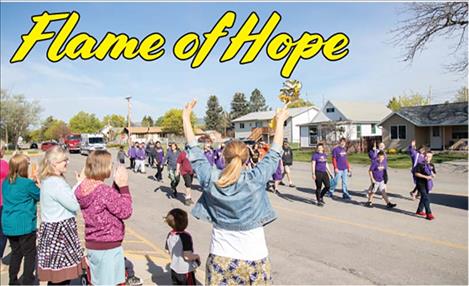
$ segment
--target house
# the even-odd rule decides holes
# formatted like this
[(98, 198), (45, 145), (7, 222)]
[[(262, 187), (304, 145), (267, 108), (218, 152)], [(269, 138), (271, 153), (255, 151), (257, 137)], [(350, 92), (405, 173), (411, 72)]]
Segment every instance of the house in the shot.
[(381, 129), (379, 126), (380, 120), (392, 112), (385, 105), (378, 103), (352, 101), (354, 102), (340, 101), (327, 101), (318, 114), (309, 122), (300, 125), (300, 147), (305, 148), (316, 146), (318, 142), (337, 142), (341, 137), (345, 137), (347, 140), (364, 142), (369, 145), (373, 141), (381, 141)]
[(383, 142), (391, 148), (402, 149), (406, 149), (413, 139), (415, 139), (417, 146), (422, 145), (428, 146), (432, 149), (443, 150), (454, 144), (460, 139), (464, 139), (468, 138), (468, 102), (462, 102), (460, 103), (451, 103), (409, 107), (405, 107), (386, 116), (380, 123), (383, 129)]
[[(262, 112), (253, 112), (238, 118), (232, 121), (234, 125), (235, 134), (235, 138), (240, 139), (251, 139), (256, 141), (262, 138), (264, 141), (269, 142), (273, 134), (273, 130), (269, 129), (269, 124), (275, 115), (275, 111), (264, 111)], [(300, 137), (300, 131), (298, 125), (308, 122), (318, 113), (319, 109), (313, 106), (307, 107), (293, 108), (289, 109), (289, 117), (284, 124), (284, 138), (290, 142), (299, 143)]]
[(130, 138), (132, 142), (147, 142), (151, 140), (154, 142), (159, 141), (163, 138), (165, 134), (163, 133), (161, 128), (159, 127), (127, 127), (123, 129), (123, 134), (124, 134), (128, 135), (130, 130)]

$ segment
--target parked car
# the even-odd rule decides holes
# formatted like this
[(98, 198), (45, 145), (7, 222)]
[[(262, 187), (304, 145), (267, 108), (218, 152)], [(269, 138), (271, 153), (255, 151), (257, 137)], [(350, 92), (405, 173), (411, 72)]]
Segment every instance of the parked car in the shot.
[(58, 145), (58, 143), (54, 141), (46, 141), (41, 144), (41, 150), (45, 152), (46, 151), (52, 147)]

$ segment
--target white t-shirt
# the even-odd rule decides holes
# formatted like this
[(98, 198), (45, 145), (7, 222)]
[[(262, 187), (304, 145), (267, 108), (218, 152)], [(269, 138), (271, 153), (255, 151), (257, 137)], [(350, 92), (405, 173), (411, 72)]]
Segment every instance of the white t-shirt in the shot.
[(213, 227), (212, 230), (212, 236), (210, 249), (210, 253), (219, 256), (227, 257), (235, 259), (248, 260), (259, 260), (268, 256), (268, 252), (264, 232), (264, 228), (260, 227), (246, 231), (231, 231)]

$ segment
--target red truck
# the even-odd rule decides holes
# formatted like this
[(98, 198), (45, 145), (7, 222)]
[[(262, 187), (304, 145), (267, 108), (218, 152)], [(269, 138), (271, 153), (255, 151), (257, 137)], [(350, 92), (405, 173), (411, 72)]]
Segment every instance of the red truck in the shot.
[(81, 135), (79, 134), (69, 134), (71, 135), (67, 135), (64, 141), (65, 144), (70, 153), (75, 152), (80, 152)]

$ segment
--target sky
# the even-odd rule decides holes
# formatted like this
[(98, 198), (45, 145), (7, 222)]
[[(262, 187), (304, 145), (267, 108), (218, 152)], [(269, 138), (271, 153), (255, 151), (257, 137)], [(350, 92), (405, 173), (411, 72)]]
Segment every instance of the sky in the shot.
[[(391, 43), (392, 36), (390, 32), (407, 15), (400, 13), (406, 3), (179, 3), (7, 3), (1, 2), (1, 43), (0, 47), (1, 87), (15, 94), (24, 94), (28, 100), (38, 100), (43, 108), (41, 115), (43, 119), (50, 115), (66, 121), (81, 110), (95, 114), (100, 118), (108, 114), (127, 115), (127, 103), (125, 97), (132, 96), (132, 121), (140, 121), (145, 114), (157, 118), (172, 108), (182, 108), (183, 104), (196, 97), (199, 103), (194, 111), (198, 117), (204, 117), (208, 96), (217, 95), (224, 109), (229, 110), (231, 100), (235, 92), (243, 92), (248, 99), (254, 89), (259, 89), (266, 99), (268, 105), (275, 108), (281, 105), (277, 97), (285, 79), (279, 74), (285, 60), (273, 61), (267, 56), (265, 46), (253, 63), (240, 65), (239, 61), (250, 45), (245, 45), (236, 58), (228, 62), (220, 63), (219, 59), (229, 44), (229, 37), (234, 36), (251, 12), (256, 12), (260, 18), (256, 31), (265, 23), (272, 12), (277, 11), (283, 18), (271, 37), (287, 31), (296, 41), (304, 32), (320, 33), (325, 39), (338, 32), (344, 32), (350, 39), (349, 53), (344, 59), (334, 62), (328, 61), (320, 54), (308, 60), (300, 60), (291, 77), (303, 82), (302, 97), (320, 106), (328, 100), (369, 101), (386, 104), (391, 97), (418, 92), (425, 96), (431, 92), (432, 102), (438, 103), (450, 100), (461, 87), (467, 85), (467, 76), (447, 72), (444, 65), (452, 61), (451, 50), (456, 39), (437, 38), (410, 64), (402, 61), (403, 49)], [(141, 40), (151, 33), (160, 32), (166, 39), (164, 57), (150, 62), (139, 59), (74, 60), (64, 59), (54, 64), (46, 59), (46, 54), (51, 40), (38, 43), (23, 62), (11, 64), (9, 60), (21, 43), (21, 35), (27, 33), (33, 25), (31, 16), (44, 13), (77, 11), (82, 18), (72, 34), (85, 32), (100, 40), (107, 32), (125, 33)], [(196, 69), (190, 67), (190, 61), (180, 61), (172, 54), (172, 47), (179, 37), (189, 32), (196, 32), (202, 39), (202, 34), (209, 31), (222, 15), (229, 10), (236, 12), (236, 20), (227, 37), (221, 39), (202, 66)], [(58, 31), (64, 22), (59, 20), (48, 26), (47, 31)]]

